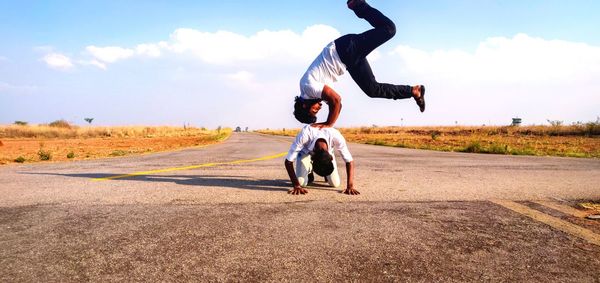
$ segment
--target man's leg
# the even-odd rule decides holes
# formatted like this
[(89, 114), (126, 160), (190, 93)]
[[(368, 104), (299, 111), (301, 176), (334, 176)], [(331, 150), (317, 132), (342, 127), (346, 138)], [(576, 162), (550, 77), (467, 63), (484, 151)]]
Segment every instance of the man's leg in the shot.
[(362, 90), (370, 97), (393, 99), (403, 99), (412, 97), (412, 87), (407, 85), (397, 85), (381, 83), (377, 82), (366, 57), (370, 53), (376, 48), (394, 36), (395, 32), (395, 26), (393, 22), (379, 11), (366, 3), (363, 2), (354, 7), (354, 11), (359, 18), (364, 18), (375, 28), (360, 34), (349, 34), (336, 39), (335, 43), (338, 54), (353, 79)]
[(370, 97), (375, 98), (398, 99), (404, 99), (413, 97), (412, 87), (408, 85), (396, 85), (377, 82), (370, 66), (365, 57), (359, 63), (351, 68), (348, 68), (348, 72), (360, 88)]
[(356, 64), (378, 47), (393, 37), (396, 32), (395, 24), (388, 18), (379, 11), (368, 4), (363, 2), (362, 4), (353, 9), (356, 15), (360, 18), (367, 20), (374, 28), (360, 34), (352, 34), (344, 36), (336, 40), (336, 45), (340, 58), (345, 65), (349, 67)]
[(308, 185), (309, 179), (309, 173), (312, 172), (312, 167), (311, 158), (309, 154), (307, 154), (303, 156), (299, 156), (296, 162), (296, 175), (299, 182), (302, 187), (306, 187)]
[(341, 183), (340, 180), (339, 174), (337, 169), (337, 165), (334, 159), (333, 161), (334, 169), (332, 173), (326, 178), (329, 185), (336, 188), (340, 186)]

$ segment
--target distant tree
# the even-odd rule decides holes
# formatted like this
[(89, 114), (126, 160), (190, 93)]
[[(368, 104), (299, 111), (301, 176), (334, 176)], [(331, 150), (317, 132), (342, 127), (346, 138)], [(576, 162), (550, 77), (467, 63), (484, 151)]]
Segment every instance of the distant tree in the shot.
[(245, 132), (248, 132), (248, 127), (245, 127)]
[(90, 124), (91, 124), (94, 119), (95, 118), (84, 118), (84, 120)]
[(65, 120), (60, 119), (62, 120), (57, 120), (52, 122), (49, 124), (47, 124), (51, 127), (61, 128), (65, 128), (69, 129), (72, 128), (71, 124)]
[(14, 123), (15, 125), (26, 126), (28, 125), (28, 122), (24, 121), (15, 121)]
[(218, 126), (217, 130), (219, 134), (220, 134), (222, 127), (220, 126)]
[(552, 126), (557, 127), (563, 125), (563, 121), (557, 120), (551, 120), (547, 119), (548, 123), (550, 123)]
[(238, 126), (237, 128), (236, 126), (235, 132), (241, 132), (241, 128)]

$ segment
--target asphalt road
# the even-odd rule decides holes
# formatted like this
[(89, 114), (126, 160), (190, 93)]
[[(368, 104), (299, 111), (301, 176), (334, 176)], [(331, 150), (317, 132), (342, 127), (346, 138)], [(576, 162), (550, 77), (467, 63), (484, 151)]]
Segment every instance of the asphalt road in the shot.
[(355, 185), (361, 196), (342, 195), (339, 189), (325, 187), (322, 179), (303, 196), (293, 196), (286, 193), (291, 186), (279, 154), (288, 151), (290, 138), (241, 133), (218, 145), (151, 155), (78, 162), (2, 166), (0, 170), (0, 281), (235, 281), (489, 281), (600, 282), (600, 223), (569, 213), (568, 207), (580, 199), (600, 199), (600, 160), (450, 153), (350, 144), (356, 164)]

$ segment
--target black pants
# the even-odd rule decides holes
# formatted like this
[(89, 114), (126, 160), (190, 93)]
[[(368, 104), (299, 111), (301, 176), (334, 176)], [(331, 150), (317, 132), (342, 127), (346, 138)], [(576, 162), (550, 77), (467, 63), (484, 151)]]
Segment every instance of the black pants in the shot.
[(366, 57), (369, 54), (375, 49), (393, 37), (396, 32), (395, 24), (388, 18), (379, 11), (365, 2), (364, 4), (354, 9), (355, 14), (360, 18), (367, 20), (374, 28), (360, 34), (347, 34), (335, 40), (336, 48), (341, 60), (346, 66), (348, 71), (353, 79), (357, 84), (369, 97), (393, 99), (402, 99), (412, 97), (412, 87), (407, 85), (396, 85), (377, 82)]

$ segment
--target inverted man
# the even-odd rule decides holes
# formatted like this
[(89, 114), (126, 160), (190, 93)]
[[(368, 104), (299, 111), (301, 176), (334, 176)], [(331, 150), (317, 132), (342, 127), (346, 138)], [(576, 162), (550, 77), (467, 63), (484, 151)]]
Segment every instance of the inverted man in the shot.
[(311, 124), (316, 122), (316, 116), (321, 107), (320, 101), (325, 100), (329, 107), (328, 117), (326, 122), (314, 124), (318, 127), (333, 127), (341, 111), (341, 98), (331, 86), (346, 69), (357, 84), (368, 96), (374, 98), (399, 99), (414, 98), (422, 113), (425, 109), (425, 88), (421, 85), (412, 86), (404, 85), (396, 85), (377, 82), (366, 57), (376, 48), (393, 37), (396, 31), (395, 24), (378, 10), (372, 7), (363, 0), (348, 0), (347, 5), (360, 18), (367, 20), (374, 28), (360, 34), (347, 34), (328, 44), (310, 66), (300, 81), (300, 87), (301, 95), (295, 98), (294, 113), (295, 118), (302, 123)]
[[(285, 167), (292, 183), (293, 187), (288, 193), (296, 195), (309, 193), (304, 187), (314, 180), (314, 173), (319, 175), (325, 177), (330, 186), (335, 187), (340, 187), (340, 180), (334, 155), (334, 150), (339, 153), (346, 163), (347, 182), (347, 186), (343, 193), (353, 195), (360, 194), (353, 186), (354, 165), (352, 156), (348, 149), (346, 142), (344, 138), (339, 131), (333, 128), (318, 128), (306, 124), (298, 134), (292, 144), (285, 161)], [(296, 161), (296, 170), (294, 170), (294, 161)]]

